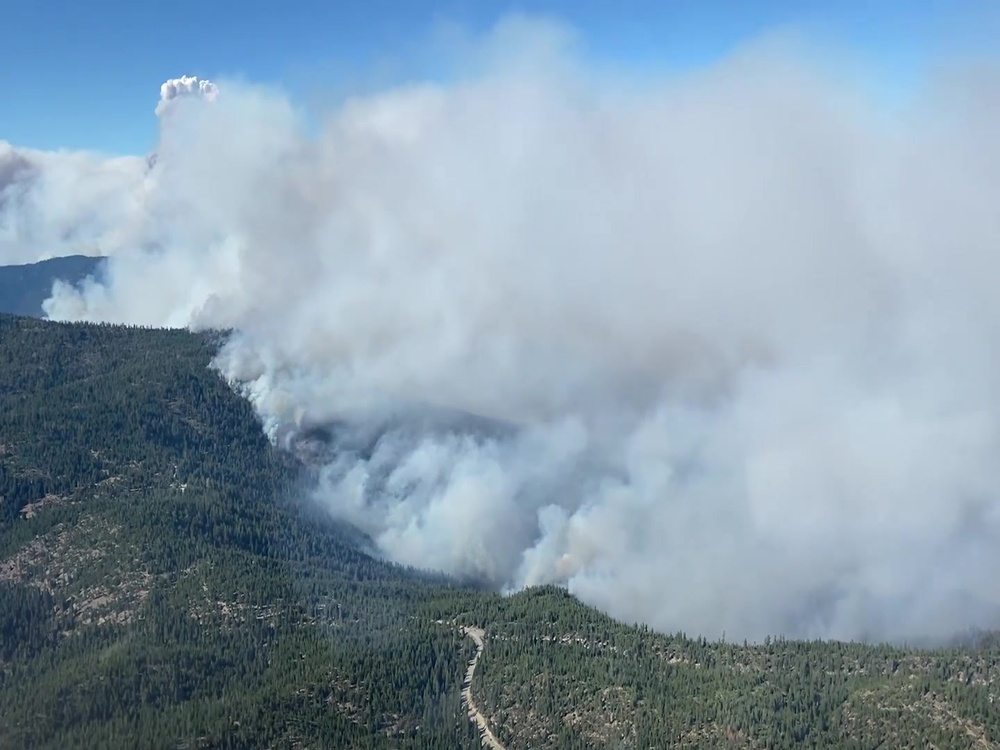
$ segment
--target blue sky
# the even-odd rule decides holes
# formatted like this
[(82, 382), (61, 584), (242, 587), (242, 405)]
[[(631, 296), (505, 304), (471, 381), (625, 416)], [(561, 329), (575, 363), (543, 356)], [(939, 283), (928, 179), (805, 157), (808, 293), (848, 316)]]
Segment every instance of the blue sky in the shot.
[(90, 148), (116, 153), (142, 153), (151, 147), (156, 127), (152, 113), (161, 81), (184, 74), (213, 78), (236, 77), (283, 86), (304, 103), (328, 101), (349, 90), (400, 79), (434, 58), (429, 42), (438, 23), (455, 22), (478, 34), (510, 12), (526, 12), (559, 18), (579, 29), (588, 55), (613, 62), (678, 69), (710, 63), (749, 39), (776, 28), (796, 28), (822, 41), (850, 49), (877, 68), (888, 89), (910, 84), (926, 64), (937, 59), (988, 54), (988, 42), (1000, 33), (1000, 4), (993, 0), (843, 0), (825, 3), (796, 0), (551, 0), (518, 3), (495, 0), (290, 0), (275, 2), (223, 0), (155, 2), (151, 0), (5, 0), (0, 22), (0, 139), (37, 148)]

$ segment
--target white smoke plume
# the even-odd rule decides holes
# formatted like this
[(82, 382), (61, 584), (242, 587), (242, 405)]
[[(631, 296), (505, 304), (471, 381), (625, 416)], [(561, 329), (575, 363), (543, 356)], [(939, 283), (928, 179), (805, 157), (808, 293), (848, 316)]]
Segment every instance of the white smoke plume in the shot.
[(17, 147), (0, 140), (0, 264), (28, 263), (48, 258), (72, 254), (101, 255), (103, 247), (114, 247), (126, 242), (126, 236), (141, 213), (145, 167), (142, 158), (126, 157), (111, 159), (85, 152), (47, 152)]
[[(57, 290), (46, 306), (51, 317), (238, 329), (216, 364), (252, 398), (275, 440), (308, 426), (327, 425), (333, 445), (315, 499), (365, 529), (389, 557), (509, 587), (555, 581), (620, 618), (710, 635), (911, 638), (1000, 625), (1000, 594), (993, 582), (1000, 555), (1000, 304), (994, 289), (1000, 258), (1000, 102), (995, 71), (960, 71), (890, 118), (851, 84), (773, 45), (750, 46), (708, 70), (662, 77), (595, 70), (561, 47), (565, 31), (523, 21), (498, 30), (483, 70), (453, 83), (412, 85), (349, 100), (314, 137), (289, 102), (275, 93), (232, 85), (215, 102), (178, 110), (165, 126), (135, 241), (149, 252), (111, 260), (105, 286)], [(489, 429), (448, 426), (451, 410), (497, 419)]]
[[(50, 152), (18, 147), (0, 140), (0, 264), (29, 263), (48, 258), (74, 254), (98, 256), (132, 253), (148, 234), (146, 209), (148, 193), (156, 188), (149, 172), (160, 158), (155, 153), (145, 158), (132, 156), (109, 159), (99, 154), (86, 152)], [(191, 76), (183, 76), (162, 83), (156, 111), (165, 137), (172, 131), (162, 121), (183, 100), (214, 102), (219, 88), (211, 81)]]
[(187, 75), (173, 79), (169, 79), (162, 84), (160, 90), (160, 98), (155, 111), (158, 116), (163, 116), (178, 99), (194, 98), (206, 101), (214, 101), (218, 94), (218, 88), (216, 84), (209, 80)]

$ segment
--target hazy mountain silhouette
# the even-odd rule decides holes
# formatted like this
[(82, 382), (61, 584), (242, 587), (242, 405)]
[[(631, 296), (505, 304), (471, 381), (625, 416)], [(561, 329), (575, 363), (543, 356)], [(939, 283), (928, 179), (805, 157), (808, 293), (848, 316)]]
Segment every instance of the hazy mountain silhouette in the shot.
[(73, 284), (79, 284), (88, 276), (98, 273), (102, 266), (103, 258), (77, 255), (49, 259), (30, 264), (0, 266), (0, 312), (33, 317), (44, 317), (42, 304), (50, 295), (55, 280), (63, 280)]

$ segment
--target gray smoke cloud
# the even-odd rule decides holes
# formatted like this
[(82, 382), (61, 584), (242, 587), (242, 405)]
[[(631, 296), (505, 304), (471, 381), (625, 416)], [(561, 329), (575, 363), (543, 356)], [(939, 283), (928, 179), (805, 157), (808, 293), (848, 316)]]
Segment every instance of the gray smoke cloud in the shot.
[[(995, 71), (954, 71), (902, 112), (882, 112), (855, 85), (775, 44), (751, 45), (707, 70), (667, 76), (600, 70), (575, 56), (565, 29), (523, 19), (498, 28), (471, 74), (446, 84), (414, 84), (348, 100), (313, 136), (289, 101), (273, 91), (223, 84), (216, 100), (178, 109), (167, 121), (137, 216), (122, 221), (140, 252), (112, 257), (104, 285), (56, 289), (46, 308), (52, 318), (237, 329), (215, 365), (253, 400), (273, 440), (286, 441), (325, 424), (331, 441), (314, 499), (358, 525), (393, 559), (486, 581), (506, 590), (553, 581), (620, 618), (710, 635), (911, 639), (1000, 624), (1000, 593), (992, 581), (1000, 559), (1000, 306), (994, 291), (1000, 247), (1000, 102)], [(470, 427), (457, 412), (493, 420)]]

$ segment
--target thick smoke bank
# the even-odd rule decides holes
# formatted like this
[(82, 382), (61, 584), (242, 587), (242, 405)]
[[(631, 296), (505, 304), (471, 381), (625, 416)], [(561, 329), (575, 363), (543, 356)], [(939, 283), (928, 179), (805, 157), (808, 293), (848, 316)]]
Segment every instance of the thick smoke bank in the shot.
[(100, 255), (102, 246), (120, 246), (140, 215), (144, 198), (142, 194), (145, 168), (142, 159), (131, 157), (108, 159), (95, 154), (62, 152), (52, 153), (14, 147), (0, 140), (0, 264), (29, 263), (48, 258), (73, 254)]
[[(905, 638), (1000, 624), (1000, 594), (992, 579), (1000, 560), (1000, 306), (994, 290), (1000, 246), (1000, 113), (995, 76), (959, 74), (906, 113), (887, 118), (850, 87), (770, 48), (748, 49), (710, 70), (658, 81), (596, 71), (545, 44), (545, 28), (504, 27), (483, 74), (453, 84), (411, 86), (347, 102), (313, 138), (290, 105), (275, 94), (233, 86), (214, 102), (180, 109), (163, 126), (159, 156), (137, 217), (122, 222), (144, 254), (112, 258), (106, 286), (58, 290), (46, 307), (52, 317), (237, 328), (216, 365), (252, 398), (275, 440), (308, 425), (334, 424), (317, 500), (364, 528), (393, 559), (486, 580), (506, 589), (555, 580), (620, 618), (708, 634)], [(505, 423), (494, 430), (459, 423), (414, 430), (411, 418), (425, 408), (463, 411)]]
[[(152, 202), (146, 195), (157, 188), (149, 173), (160, 158), (154, 153), (145, 158), (135, 157), (108, 158), (88, 152), (47, 152), (17, 147), (0, 140), (0, 264), (29, 263), (49, 258), (77, 254), (87, 255), (126, 254), (141, 248), (150, 235), (146, 210)], [(155, 115), (163, 121), (184, 101), (214, 102), (219, 88), (212, 82), (189, 75), (162, 83)]]

